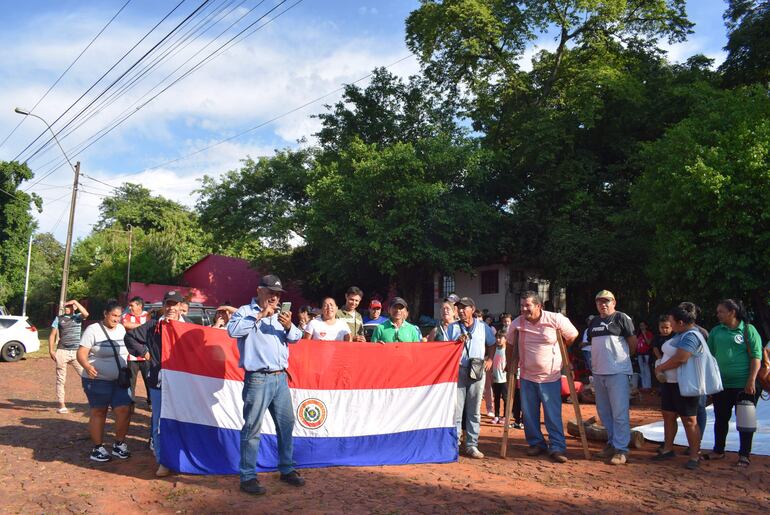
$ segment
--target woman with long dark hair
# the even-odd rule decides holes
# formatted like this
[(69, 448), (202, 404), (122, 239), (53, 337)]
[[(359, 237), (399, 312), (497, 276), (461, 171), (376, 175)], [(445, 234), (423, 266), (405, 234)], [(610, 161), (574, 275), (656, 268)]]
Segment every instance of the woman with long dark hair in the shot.
[[(705, 457), (711, 460), (724, 458), (725, 443), (733, 410), (739, 400), (750, 399), (756, 406), (760, 393), (756, 387), (756, 380), (762, 354), (762, 346), (761, 339), (755, 327), (749, 323), (741, 304), (732, 299), (725, 299), (719, 302), (716, 312), (719, 323), (709, 334), (708, 345), (718, 364), (724, 390), (712, 396), (715, 416), (714, 433), (715, 443), (713, 452)], [(753, 436), (752, 432), (739, 432), (740, 443), (738, 467), (749, 467)]]

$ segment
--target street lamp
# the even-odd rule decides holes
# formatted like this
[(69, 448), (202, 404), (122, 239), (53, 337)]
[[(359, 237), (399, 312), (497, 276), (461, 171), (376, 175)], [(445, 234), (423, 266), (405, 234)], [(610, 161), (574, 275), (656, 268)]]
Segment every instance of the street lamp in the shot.
[(51, 126), (46, 120), (39, 116), (19, 107), (15, 107), (15, 112), (25, 116), (31, 116), (40, 120), (46, 125), (63, 154), (68, 163), (74, 172), (74, 178), (70, 209), (68, 229), (65, 250), (63, 271), (58, 310), (59, 315), (63, 314), (66, 297), (70, 262), (74, 217), (78, 186), (80, 169), (80, 161), (73, 166), (68, 156), (64, 150)]

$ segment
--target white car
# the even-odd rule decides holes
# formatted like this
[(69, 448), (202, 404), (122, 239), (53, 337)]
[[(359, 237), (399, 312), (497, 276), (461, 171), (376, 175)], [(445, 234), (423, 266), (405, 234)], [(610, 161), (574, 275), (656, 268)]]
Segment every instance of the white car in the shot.
[(40, 346), (36, 327), (30, 324), (26, 316), (15, 316), (5, 315), (0, 317), (0, 358), (4, 361), (11, 362), (20, 360), (24, 354), (38, 351)]

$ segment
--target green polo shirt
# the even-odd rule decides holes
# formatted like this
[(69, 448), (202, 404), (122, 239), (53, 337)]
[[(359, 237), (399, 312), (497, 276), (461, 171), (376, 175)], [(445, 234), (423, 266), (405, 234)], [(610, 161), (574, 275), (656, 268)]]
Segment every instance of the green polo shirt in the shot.
[(724, 388), (744, 388), (749, 376), (750, 356), (755, 359), (760, 359), (762, 351), (761, 339), (753, 325), (748, 324), (748, 351), (744, 336), (744, 323), (740, 322), (736, 329), (731, 329), (723, 324), (719, 324), (710, 332), (708, 340), (708, 347), (716, 359), (720, 370)]
[(404, 320), (400, 327), (396, 328), (391, 320), (387, 321), (375, 327), (371, 340), (373, 342), (383, 342), (387, 343), (400, 342), (421, 342), (421, 334), (418, 327)]

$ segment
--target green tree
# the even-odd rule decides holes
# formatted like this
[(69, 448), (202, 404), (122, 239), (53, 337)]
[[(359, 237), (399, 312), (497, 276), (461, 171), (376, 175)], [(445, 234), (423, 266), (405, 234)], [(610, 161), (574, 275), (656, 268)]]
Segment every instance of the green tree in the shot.
[(770, 0), (729, 0), (729, 5), (725, 14), (725, 19), (729, 34), (728, 41), (725, 49), (728, 53), (727, 57), (720, 67), (720, 71), (724, 74), (725, 84), (729, 86), (744, 85), (759, 83), (767, 87), (770, 83)]
[(770, 194), (770, 101), (764, 88), (758, 87), (711, 93), (690, 116), (673, 127), (658, 141), (644, 145), (639, 159), (644, 170), (634, 187), (634, 205), (641, 218), (654, 230), (653, 251), (649, 272), (660, 295), (672, 300), (690, 299), (705, 306), (713, 306), (718, 298), (731, 296), (750, 300), (762, 317), (766, 334), (770, 334), (770, 313), (767, 302), (770, 289), (770, 213), (767, 209), (767, 199)]
[(22, 181), (31, 179), (33, 175), (28, 166), (15, 162), (0, 162), (0, 304), (13, 299), (15, 309), (23, 289), (28, 244), (28, 240), (34, 229), (35, 225), (31, 212), (31, 208), (41, 209), (42, 201), (37, 195), (25, 193), (18, 188)]
[(50, 323), (58, 302), (63, 267), (64, 247), (51, 233), (39, 233), (34, 236), (31, 253), (30, 272), (27, 308), (27, 313), (35, 324), (43, 327)]
[(435, 272), (467, 268), (489, 245), (488, 227), (495, 224), (495, 211), (475, 197), (472, 184), (479, 176), (484, 155), (470, 142), (463, 146), (454, 144), (446, 138), (425, 138), (416, 143), (397, 142), (386, 147), (354, 140), (332, 163), (317, 164), (308, 193), (309, 202), (307, 244), (317, 252), (316, 268), (320, 279), (328, 284), (349, 284), (358, 278), (362, 268), (374, 270), (391, 279), (392, 283), (410, 302), (413, 315), (419, 315), (422, 285)]
[(260, 157), (256, 161), (250, 158), (244, 159), (242, 169), (229, 171), (217, 179), (205, 176), (198, 192), (200, 196), (197, 208), (200, 214), (201, 222), (211, 233), (212, 244), (216, 250), (248, 259), (262, 259), (289, 251), (291, 242), (302, 238), (305, 230), (304, 213), (307, 199), (305, 191), (308, 183), (308, 171), (313, 166), (315, 150), (311, 149), (277, 151), (273, 157)]
[(112, 195), (104, 199), (100, 208), (101, 216), (91, 234), (75, 243), (73, 250), (71, 278), (81, 280), (87, 285), (88, 295), (103, 299), (114, 297), (125, 291), (128, 254), (128, 230), (130, 225), (133, 231), (133, 254), (131, 268), (131, 280), (150, 283), (173, 284), (182, 272), (208, 253), (211, 247), (209, 235), (203, 231), (197, 215), (180, 204), (160, 196), (153, 196), (148, 188), (128, 183), (123, 185)]

